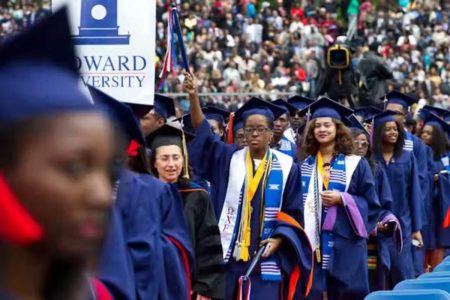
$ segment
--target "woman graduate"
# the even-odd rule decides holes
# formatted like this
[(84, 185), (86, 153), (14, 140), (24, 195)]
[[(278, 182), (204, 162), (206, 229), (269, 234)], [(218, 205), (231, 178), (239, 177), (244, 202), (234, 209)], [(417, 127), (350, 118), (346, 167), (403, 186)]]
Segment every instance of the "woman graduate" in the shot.
[(353, 140), (350, 130), (343, 124), (343, 118), (351, 114), (351, 110), (327, 98), (321, 98), (305, 109), (310, 112), (310, 120), (307, 128), (304, 147), (308, 157), (303, 161), (301, 166), (305, 228), (315, 251), (315, 270), (313, 290), (309, 299), (323, 299), (323, 294), (328, 293), (328, 299), (363, 299), (369, 292), (367, 262), (367, 243), (368, 231), (373, 228), (372, 221), (378, 212), (379, 204), (370, 167), (367, 161), (360, 156), (352, 155)]
[(449, 180), (449, 157), (448, 155), (449, 145), (447, 136), (450, 131), (450, 126), (443, 120), (431, 112), (424, 112), (425, 116), (424, 121), (424, 125), (421, 136), (423, 142), (433, 150), (433, 160), (430, 168), (428, 177), (430, 185), (430, 202), (426, 204), (426, 209), (428, 222), (424, 229), (424, 242), (427, 249), (426, 262), (432, 269), (441, 262), (444, 256), (444, 248), (450, 247), (450, 229), (446, 229), (442, 228), (442, 223), (450, 203), (450, 198), (449, 193), (450, 189)]
[(412, 151), (408, 151), (404, 150), (405, 132), (400, 122), (396, 121), (396, 116), (397, 112), (389, 111), (385, 111), (375, 116), (373, 128), (374, 129), (372, 149), (373, 159), (381, 164), (388, 177), (391, 188), (393, 198), (392, 211), (400, 222), (403, 235), (403, 250), (398, 254), (391, 240), (387, 240), (381, 245), (389, 251), (390, 267), (389, 278), (388, 282), (391, 287), (402, 280), (414, 278), (414, 273), (411, 247), (414, 239), (415, 246), (419, 247), (423, 246), (423, 242), (420, 230), (422, 229), (422, 214), (423, 205), (420, 190), (418, 173), (416, 161)]
[(190, 235), (196, 258), (195, 271), (191, 277), (192, 289), (198, 299), (223, 299), (225, 295), (225, 282), (223, 256), (219, 230), (215, 214), (208, 193), (198, 185), (191, 181), (189, 175), (189, 164), (185, 147), (186, 139), (182, 130), (169, 125), (165, 125), (147, 137), (148, 145), (153, 150), (150, 158), (152, 173), (164, 182), (175, 184), (183, 199), (184, 214), (187, 221)]
[[(182, 212), (181, 200), (174, 189), (149, 175), (139, 174), (129, 171), (124, 164), (119, 164), (118, 169), (118, 179), (116, 185), (116, 197), (113, 212), (113, 223), (101, 257), (100, 266), (100, 278), (112, 292), (115, 298), (122, 299), (183, 299), (190, 298), (190, 266), (192, 262), (191, 246), (186, 225)], [(131, 141), (145, 147), (145, 142), (137, 120), (129, 107), (95, 88), (88, 88), (95, 103), (106, 111), (116, 126), (116, 138), (121, 141), (120, 146), (116, 147), (118, 160), (125, 161), (126, 155), (131, 156), (135, 155), (127, 145), (132, 145)]]
[(11, 40), (0, 49), (0, 172), (0, 299), (111, 299), (104, 286), (90, 280), (107, 227), (109, 214), (112, 203), (112, 187), (110, 170), (113, 148), (112, 129), (109, 122), (78, 89), (73, 46), (70, 42), (70, 33), (65, 9), (44, 20), (24, 34)]
[[(242, 117), (247, 142), (249, 146), (239, 150), (236, 145), (229, 145), (222, 142), (211, 131), (208, 123), (201, 112), (195, 80), (192, 75), (186, 73), (184, 88), (190, 95), (192, 124), (196, 131), (196, 136), (190, 143), (190, 157), (195, 172), (210, 181), (213, 186), (212, 200), (216, 215), (219, 219), (219, 227), (225, 259), (226, 279), (226, 299), (234, 299), (238, 296), (247, 299), (279, 299), (283, 297), (290, 299), (296, 299), (308, 293), (311, 282), (311, 251), (309, 242), (302, 229), (301, 194), (299, 167), (293, 163), (292, 158), (268, 147), (272, 137), (273, 121), (285, 111), (268, 102), (253, 98), (235, 113), (238, 119)], [(261, 261), (257, 262), (257, 268), (247, 277), (242, 277), (249, 267), (254, 254), (261, 246), (265, 246)], [(297, 283), (300, 283), (301, 290), (297, 292)]]
[[(350, 125), (354, 139), (354, 145), (353, 150), (355, 155), (358, 155), (367, 159), (371, 168), (374, 179), (375, 187), (381, 207), (376, 220), (376, 226), (369, 231), (368, 250), (369, 285), (370, 291), (383, 290), (387, 289), (385, 284), (390, 268), (389, 250), (382, 246), (389, 243), (384, 242), (387, 239), (393, 239), (395, 245), (398, 251), (402, 251), (402, 236), (400, 223), (392, 212), (392, 202), (393, 202), (391, 189), (388, 178), (380, 163), (373, 160), (371, 156), (370, 145), (370, 135), (359, 121), (355, 120)], [(352, 125), (357, 121), (357, 126)]]

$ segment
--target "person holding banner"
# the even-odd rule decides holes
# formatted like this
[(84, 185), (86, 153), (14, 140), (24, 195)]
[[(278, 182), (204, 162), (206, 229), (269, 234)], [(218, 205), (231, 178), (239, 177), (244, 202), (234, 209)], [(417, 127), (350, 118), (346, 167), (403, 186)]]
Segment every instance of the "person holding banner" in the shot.
[(450, 125), (431, 112), (422, 110), (426, 116), (424, 119), (424, 126), (421, 134), (421, 138), (426, 145), (430, 146), (433, 151), (433, 159), (428, 178), (430, 186), (430, 202), (426, 204), (426, 209), (428, 221), (424, 229), (424, 243), (427, 249), (426, 262), (432, 269), (438, 265), (444, 258), (444, 248), (450, 248), (450, 229), (443, 229), (442, 225), (447, 211), (450, 206), (450, 194), (449, 196), (450, 187), (449, 172), (450, 172), (448, 151), (449, 149), (448, 135), (450, 131)]
[(11, 39), (0, 48), (0, 151), (0, 299), (89, 299), (108, 300), (112, 299), (105, 287), (91, 277), (95, 270), (94, 266), (106, 233), (112, 200), (112, 187), (110, 170), (113, 153), (112, 127), (109, 121), (85, 96), (79, 89), (73, 48), (65, 9), (60, 10), (48, 19), (44, 19), (24, 33)]
[(291, 157), (269, 147), (272, 136), (273, 121), (286, 111), (277, 106), (254, 97), (234, 114), (243, 121), (248, 146), (240, 150), (236, 145), (223, 143), (219, 137), (213, 134), (200, 106), (195, 78), (190, 73), (185, 73), (184, 89), (189, 95), (192, 124), (197, 134), (190, 143), (189, 154), (195, 172), (209, 181), (215, 187), (212, 192), (212, 200), (216, 215), (219, 219), (219, 227), (225, 259), (226, 279), (227, 284), (226, 299), (298, 299), (308, 295), (312, 282), (312, 255), (309, 241), (301, 225), (303, 221), (301, 207), (301, 193), (299, 169)]
[(353, 111), (327, 98), (321, 98), (303, 110), (311, 115), (305, 134), (305, 151), (308, 156), (301, 164), (303, 201), (304, 207), (305, 229), (312, 244), (315, 252), (315, 270), (314, 283), (311, 295), (308, 299), (324, 299), (326, 293), (329, 300), (340, 299), (362, 299), (369, 293), (367, 259), (367, 244), (368, 232), (373, 229), (373, 223), (379, 212), (380, 206), (370, 166), (366, 159), (352, 154), (353, 144), (350, 130), (344, 125), (345, 119)]

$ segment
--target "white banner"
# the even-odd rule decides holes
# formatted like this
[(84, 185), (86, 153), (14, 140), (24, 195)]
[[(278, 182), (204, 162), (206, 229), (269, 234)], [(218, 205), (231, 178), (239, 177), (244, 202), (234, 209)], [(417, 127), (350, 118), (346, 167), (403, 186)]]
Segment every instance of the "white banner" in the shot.
[(118, 100), (136, 103), (153, 104), (155, 74), (154, 61), (155, 55), (156, 1), (143, 0), (52, 0), (52, 10), (56, 10), (62, 6), (68, 5), (73, 37), (77, 53), (77, 62), (81, 75), (81, 79), (84, 84), (93, 86), (105, 92)]

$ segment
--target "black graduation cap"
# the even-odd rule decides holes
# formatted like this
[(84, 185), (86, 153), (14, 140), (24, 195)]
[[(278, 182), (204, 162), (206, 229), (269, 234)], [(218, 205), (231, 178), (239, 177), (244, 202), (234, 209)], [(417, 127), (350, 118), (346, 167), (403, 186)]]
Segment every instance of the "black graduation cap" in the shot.
[(176, 114), (174, 101), (175, 100), (171, 98), (160, 94), (155, 94), (153, 107), (156, 113), (157, 113), (162, 117), (167, 120), (169, 117), (177, 115)]
[(226, 123), (230, 113), (229, 111), (213, 106), (209, 105), (209, 106), (202, 108), (202, 110), (204, 114), (206, 119), (210, 120), (214, 120), (220, 123)]
[(413, 104), (418, 102), (418, 99), (415, 98), (406, 94), (396, 91), (392, 91), (380, 99), (386, 99), (387, 101), (386, 105), (390, 103), (400, 104), (406, 110), (404, 111), (408, 111), (408, 108), (413, 105)]
[(241, 108), (236, 111), (235, 116), (240, 119), (244, 121), (248, 117), (252, 115), (262, 115), (268, 118), (269, 122), (272, 122), (277, 119), (286, 112), (286, 110), (276, 105), (264, 100), (254, 97), (252, 97), (249, 101), (244, 104)]
[(139, 122), (133, 112), (126, 104), (122, 103), (103, 92), (90, 86), (88, 86), (91, 95), (93, 99), (94, 103), (100, 106), (105, 109), (113, 121), (119, 123), (124, 133), (126, 134), (129, 141), (134, 140), (140, 145), (145, 146), (145, 141), (143, 135), (141, 131)]
[(150, 112), (154, 107), (153, 105), (144, 104), (140, 104), (127, 102), (122, 102), (124, 103), (130, 107), (136, 116), (140, 119), (142, 118)]
[(0, 126), (5, 126), (14, 122), (42, 115), (49, 115), (54, 113), (72, 111), (93, 111), (97, 109), (79, 89), (78, 79), (75, 75), (77, 72), (73, 65), (75, 58), (65, 10), (61, 10), (47, 18), (43, 19), (27, 31), (14, 37), (0, 47)]
[(195, 131), (195, 130), (193, 127), (190, 114), (186, 114), (181, 117), (174, 120), (175, 121), (179, 123), (182, 128), (183, 128), (184, 132), (194, 135)]
[(289, 115), (292, 115), (296, 113), (299, 109), (295, 106), (289, 103), (288, 102), (281, 99), (278, 99), (272, 102), (272, 103), (279, 106), (284, 108)]
[(79, 75), (76, 63), (75, 52), (72, 41), (69, 22), (66, 8), (62, 8), (49, 17), (41, 20), (1, 46), (0, 53), (0, 65), (4, 65), (14, 61), (38, 61), (44, 63), (49, 63), (70, 71), (77, 76)]
[(374, 125), (374, 127), (378, 127), (384, 124), (385, 123), (393, 121), (396, 121), (396, 116), (400, 115), (399, 114), (398, 112), (389, 110), (387, 110), (378, 114), (373, 117)]
[(338, 120), (343, 120), (343, 118), (352, 114), (354, 111), (326, 97), (321, 98), (302, 110), (302, 113), (310, 112), (310, 120), (321, 117), (329, 117)]
[(294, 106), (299, 110), (303, 110), (303, 109), (311, 104), (315, 101), (317, 100), (310, 98), (296, 95), (288, 99), (287, 101)]
[(370, 119), (375, 115), (382, 112), (383, 110), (378, 108), (374, 106), (363, 106), (354, 109), (354, 115), (359, 116), (364, 120)]

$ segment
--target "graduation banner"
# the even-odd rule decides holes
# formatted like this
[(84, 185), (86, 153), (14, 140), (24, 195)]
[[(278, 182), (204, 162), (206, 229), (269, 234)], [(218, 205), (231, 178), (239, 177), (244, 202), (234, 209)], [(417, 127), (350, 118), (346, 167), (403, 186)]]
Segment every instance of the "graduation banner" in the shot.
[(152, 104), (153, 100), (155, 76), (155, 69), (154, 62), (155, 54), (156, 6), (154, 1), (138, 0), (131, 1), (121, 0), (52, 0), (52, 7), (54, 11), (62, 6), (67, 5), (69, 14), (73, 38), (77, 53), (76, 63), (81, 75), (82, 85), (90, 85), (104, 92), (121, 101), (145, 104)]

